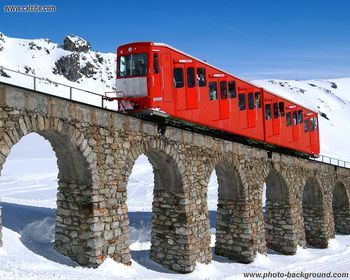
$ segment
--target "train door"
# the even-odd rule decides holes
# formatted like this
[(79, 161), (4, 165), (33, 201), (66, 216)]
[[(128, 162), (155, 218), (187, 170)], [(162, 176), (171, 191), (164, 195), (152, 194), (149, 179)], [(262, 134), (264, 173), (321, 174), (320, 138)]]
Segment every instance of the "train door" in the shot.
[(312, 117), (311, 117), (309, 122), (310, 136), (310, 150), (313, 151), (318, 149), (317, 146), (318, 148), (319, 138), (318, 140), (319, 135), (318, 130), (318, 121), (316, 116)]
[(248, 92), (248, 127), (251, 128), (255, 127), (256, 125), (257, 112), (254, 100), (254, 96), (253, 92)]
[(293, 133), (293, 142), (298, 141), (299, 137), (299, 130), (298, 119), (298, 115), (297, 111), (293, 111), (292, 116)]
[(248, 127), (247, 118), (248, 114), (247, 113), (247, 93), (246, 89), (240, 89), (238, 93), (238, 105), (239, 125), (240, 129), (244, 129)]
[(174, 82), (175, 94), (174, 94), (176, 106), (176, 110), (183, 111), (181, 110), (186, 110), (187, 104), (186, 91), (185, 80), (184, 69), (184, 65), (182, 64), (174, 64), (173, 72)]
[(219, 96), (220, 112), (220, 119), (228, 119), (229, 117), (229, 106), (227, 86), (227, 81), (225, 80), (220, 80), (219, 82), (220, 92)]
[(190, 66), (186, 68), (186, 78), (187, 82), (186, 87), (186, 92), (187, 90), (186, 97), (187, 109), (196, 109), (198, 105), (197, 106), (198, 99), (197, 94), (196, 79), (197, 81), (196, 77), (194, 65), (188, 65)]
[(208, 83), (208, 88), (209, 106), (205, 112), (206, 114), (209, 118), (209, 120), (214, 121), (220, 120), (220, 111), (219, 98), (218, 83), (218, 79), (211, 79)]
[(165, 102), (169, 102), (173, 101), (173, 84), (174, 84), (171, 65), (171, 58), (169, 54), (165, 53), (161, 54), (161, 81), (162, 87), (163, 101)]
[(272, 105), (273, 115), (273, 135), (275, 136), (280, 135), (280, 129), (281, 125), (280, 116), (278, 100), (276, 99), (275, 99)]
[(269, 137), (273, 136), (274, 132), (273, 130), (272, 113), (272, 101), (266, 100), (265, 99), (264, 113), (265, 131), (266, 138)]

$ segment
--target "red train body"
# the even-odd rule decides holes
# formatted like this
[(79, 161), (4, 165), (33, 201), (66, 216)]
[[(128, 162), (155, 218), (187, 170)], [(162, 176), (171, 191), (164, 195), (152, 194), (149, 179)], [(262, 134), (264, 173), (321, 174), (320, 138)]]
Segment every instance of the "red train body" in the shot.
[(117, 90), (120, 94), (118, 98), (119, 109), (138, 112), (150, 109), (160, 110), (174, 118), (194, 123), (214, 129), (237, 135), (315, 156), (320, 153), (318, 121), (318, 113), (313, 111), (236, 77), (230, 74), (167, 45), (158, 43), (143, 42), (145, 43), (133, 43), (121, 46), (117, 50)]

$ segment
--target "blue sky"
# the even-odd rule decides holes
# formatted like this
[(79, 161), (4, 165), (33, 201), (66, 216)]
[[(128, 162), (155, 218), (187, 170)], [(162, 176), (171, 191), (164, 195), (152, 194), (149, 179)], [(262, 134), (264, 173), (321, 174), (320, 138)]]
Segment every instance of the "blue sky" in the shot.
[[(158, 0), (142, 1), (113, 1), (101, 0), (97, 1), (61, 0), (0, 0), (0, 31), (9, 36), (23, 38), (48, 38), (57, 43), (62, 43), (65, 35), (76, 34), (90, 41), (93, 49), (106, 52), (114, 52), (118, 45), (135, 41), (151, 41), (164, 42), (246, 79), (265, 79), (270, 78), (295, 79), (350, 77), (350, 1), (342, 0), (215, 0), (190, 1), (186, 0), (162, 1)], [(57, 6), (57, 11), (52, 13), (5, 13), (2, 8), (6, 5), (23, 5), (26, 4), (51, 5)]]

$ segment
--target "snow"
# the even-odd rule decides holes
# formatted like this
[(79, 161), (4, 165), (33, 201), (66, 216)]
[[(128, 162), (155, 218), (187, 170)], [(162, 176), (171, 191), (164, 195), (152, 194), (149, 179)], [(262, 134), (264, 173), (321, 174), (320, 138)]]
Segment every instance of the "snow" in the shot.
[[(250, 277), (244, 277), (244, 273), (249, 272), (273, 273), (280, 272), (349, 272), (350, 262), (350, 236), (338, 235), (331, 240), (327, 249), (299, 248), (294, 256), (285, 256), (269, 250), (267, 255), (258, 254), (251, 264), (241, 264), (213, 254), (213, 261), (209, 264), (198, 264), (192, 273), (182, 275), (168, 270), (149, 259), (151, 223), (151, 208), (153, 196), (154, 179), (152, 167), (146, 156), (142, 155), (136, 161), (128, 183), (129, 233), (130, 248), (132, 255), (132, 266), (118, 264), (108, 257), (97, 269), (83, 268), (54, 250), (54, 231), (57, 185), (57, 160), (49, 142), (37, 134), (31, 133), (14, 146), (3, 167), (0, 179), (0, 195), (3, 214), (3, 246), (0, 250), (0, 279), (47, 279), (51, 280), (78, 279), (254, 279)], [(350, 152), (346, 144), (350, 131), (350, 125), (347, 121), (350, 116), (350, 77), (341, 79), (298, 81), (266, 80), (253, 81), (257, 84), (324, 114), (328, 118), (320, 117), (321, 141), (322, 154), (350, 161)], [(63, 50), (57, 45), (46, 39), (33, 40), (15, 39), (4, 36), (3, 42), (0, 35), (0, 65), (18, 71), (25, 71), (25, 65), (31, 65), (30, 73), (74, 86), (98, 92), (108, 91), (108, 81), (101, 82), (100, 78), (90, 79), (83, 77), (79, 84), (70, 82), (63, 77), (52, 73), (54, 62), (61, 57), (71, 53)], [(209, 181), (208, 199), (211, 233), (211, 247), (215, 246), (215, 225), (218, 185), (214, 170)], [(32, 86), (32, 80), (19, 79), (15, 74), (9, 72), (12, 76), (11, 83), (15, 79)], [(40, 86), (47, 89), (58, 88), (51, 82), (42, 82)], [(85, 60), (92, 62), (97, 53), (90, 51)], [(100, 54), (105, 58), (109, 58), (112, 66), (115, 54)], [(37, 49), (31, 42), (42, 48)], [(45, 50), (50, 50), (50, 56)], [(8, 78), (0, 77), (2, 81)]]

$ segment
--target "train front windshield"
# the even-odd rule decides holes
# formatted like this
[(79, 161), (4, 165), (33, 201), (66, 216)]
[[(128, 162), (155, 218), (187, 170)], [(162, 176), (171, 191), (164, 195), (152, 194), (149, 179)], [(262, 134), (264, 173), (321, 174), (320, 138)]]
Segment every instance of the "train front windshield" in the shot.
[(147, 74), (148, 64), (148, 57), (147, 53), (142, 53), (144, 54), (132, 54), (118, 57), (118, 69), (117, 74), (118, 78), (122, 78), (140, 76), (144, 76)]

